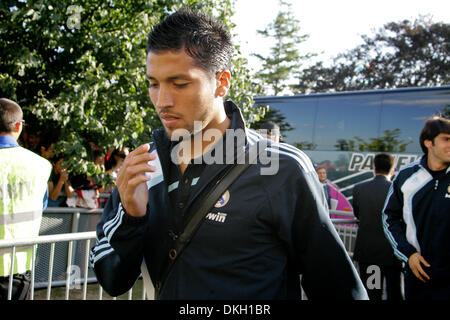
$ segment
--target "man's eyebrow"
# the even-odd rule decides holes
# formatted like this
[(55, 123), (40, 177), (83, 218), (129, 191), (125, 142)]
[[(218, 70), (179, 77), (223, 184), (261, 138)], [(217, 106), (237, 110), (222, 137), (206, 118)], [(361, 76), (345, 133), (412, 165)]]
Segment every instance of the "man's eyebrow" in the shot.
[[(190, 79), (187, 75), (181, 74), (172, 76), (166, 78), (166, 80), (172, 80), (170, 81), (176, 80), (183, 79), (181, 80), (186, 80)], [(146, 74), (147, 81), (148, 80), (152, 80), (156, 81), (158, 80), (150, 75)]]

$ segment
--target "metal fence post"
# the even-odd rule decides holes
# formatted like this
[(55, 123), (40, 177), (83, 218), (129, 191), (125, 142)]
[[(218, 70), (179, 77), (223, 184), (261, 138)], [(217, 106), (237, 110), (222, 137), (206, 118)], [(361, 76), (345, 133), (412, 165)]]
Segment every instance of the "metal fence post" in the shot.
[(14, 245), (12, 248), (11, 263), (9, 279), (8, 290), (8, 298), (6, 299), (11, 300), (12, 298), (12, 292), (13, 280), (14, 268), (15, 258), (16, 248)]
[(72, 261), (73, 241), (70, 241), (69, 244), (68, 252), (68, 256), (66, 278), (66, 283), (65, 300), (69, 300), (70, 282), (71, 279), (70, 278), (71, 273), (70, 273), (72, 262)]
[(47, 296), (47, 300), (50, 300), (51, 292), (51, 287), (53, 275), (53, 266), (54, 260), (55, 246), (55, 242), (54, 242), (52, 243), (51, 244), (50, 252), (49, 269), (48, 277)]
[(89, 255), (90, 243), (90, 239), (87, 239), (86, 242), (85, 251), (86, 249), (85, 258), (85, 264), (84, 277), (84, 281), (83, 286), (84, 284), (83, 291), (83, 300), (86, 300), (87, 292), (87, 282), (89, 266)]
[(34, 292), (35, 274), (36, 255), (37, 247), (37, 246), (38, 245), (34, 244), (32, 250), (32, 262), (31, 277), (30, 296), (30, 300), (34, 300)]

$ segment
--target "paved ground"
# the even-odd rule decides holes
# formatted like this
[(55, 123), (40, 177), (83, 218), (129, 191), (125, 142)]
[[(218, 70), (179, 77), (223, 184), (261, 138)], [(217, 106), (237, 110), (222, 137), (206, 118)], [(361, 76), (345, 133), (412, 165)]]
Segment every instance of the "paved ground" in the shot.
[[(95, 283), (93, 284), (89, 284), (87, 289), (86, 300), (99, 300), (99, 284)], [(56, 287), (51, 289), (51, 300), (65, 300), (65, 295), (66, 287)], [(132, 300), (142, 300), (142, 280), (138, 280), (135, 284), (133, 288), (132, 295)], [(83, 288), (82, 284), (80, 289), (71, 289), (69, 293), (69, 300), (83, 300)], [(34, 300), (47, 300), (47, 288), (35, 290), (34, 295)], [(110, 300), (114, 299), (103, 290), (102, 296), (102, 300)], [(128, 300), (128, 294), (124, 294), (116, 298), (119, 300)]]

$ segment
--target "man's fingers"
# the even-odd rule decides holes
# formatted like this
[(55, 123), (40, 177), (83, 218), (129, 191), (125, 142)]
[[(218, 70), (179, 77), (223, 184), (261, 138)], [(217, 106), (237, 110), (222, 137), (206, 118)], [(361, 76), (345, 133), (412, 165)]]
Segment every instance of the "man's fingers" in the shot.
[[(143, 144), (128, 154), (125, 158), (125, 159), (124, 163), (128, 162), (133, 161), (136, 159), (140, 159), (138, 157), (142, 155), (150, 155), (150, 153), (148, 152), (150, 148), (150, 145), (148, 144)], [(152, 154), (151, 154), (152, 156), (154, 155)]]
[(422, 275), (429, 280), (430, 278), (426, 272), (423, 269), (421, 265), (422, 264), (427, 267), (430, 267), (430, 265), (420, 254), (419, 259), (419, 263), (418, 267), (419, 271), (421, 274)]
[[(136, 170), (135, 166), (139, 166), (142, 164), (146, 164), (150, 161), (156, 159), (156, 155), (154, 154), (148, 153), (149, 148), (150, 148), (148, 144), (144, 144), (146, 145), (142, 145), (135, 150), (128, 154), (119, 170), (118, 175), (116, 182), (117, 186), (121, 185), (124, 180), (127, 180), (132, 178), (134, 174), (139, 174), (139, 169), (143, 169), (143, 171), (147, 171), (151, 172), (155, 170), (140, 167)], [(131, 170), (130, 172), (130, 168), (134, 168)]]
[(422, 278), (422, 275), (426, 275), (426, 274), (420, 266), (417, 266), (417, 267), (414, 273), (415, 273), (416, 277), (420, 279), (423, 283), (424, 282), (426, 281)]
[[(132, 155), (128, 155), (124, 162), (119, 170), (118, 177), (122, 175), (137, 174), (135, 166), (136, 167), (145, 171), (149, 171), (150, 172), (155, 171), (149, 167), (149, 168), (142, 167), (142, 165), (148, 165), (148, 162), (156, 159), (156, 155), (148, 153), (143, 153), (145, 154)], [(129, 171), (130, 168), (133, 168), (133, 170)]]
[(131, 152), (130, 151), (129, 155), (134, 153), (135, 154), (144, 153), (149, 151), (150, 149), (150, 145), (146, 143), (146, 144), (141, 145), (137, 148)]
[(128, 191), (133, 191), (131, 194), (134, 194), (134, 191), (141, 183), (144, 183), (150, 180), (150, 177), (145, 175), (136, 175), (138, 176), (134, 176), (131, 180), (130, 178), (126, 183), (127, 184), (126, 186)]
[(424, 256), (419, 256), (419, 258), (420, 262), (426, 266), (426, 267), (430, 267), (430, 264), (422, 257)]
[(130, 177), (130, 178), (135, 176), (144, 174), (148, 172), (154, 172), (156, 171), (156, 167), (147, 163), (142, 163), (137, 165), (136, 165), (126, 168), (126, 176)]
[(422, 264), (427, 267), (431, 267), (430, 266), (426, 260), (418, 253), (414, 253), (410, 258), (408, 262), (411, 269), (416, 277), (423, 282), (427, 282), (426, 281), (423, 277), (424, 277), (429, 280), (430, 278), (427, 273), (423, 270), (422, 265)]
[(118, 175), (116, 183), (119, 185), (125, 180), (131, 179), (134, 175), (144, 174), (148, 172), (152, 172), (156, 171), (156, 167), (147, 163), (150, 161), (149, 158), (150, 157), (142, 155), (140, 159), (134, 161), (123, 165), (120, 169)]
[(423, 269), (420, 264), (417, 267), (418, 272), (421, 276), (422, 275), (429, 280), (430, 278), (427, 274)]
[[(156, 159), (156, 155), (147, 152), (147, 153), (140, 154), (136, 154), (125, 160), (126, 162), (127, 160), (126, 165), (130, 166), (131, 165), (135, 165), (141, 163), (143, 163), (154, 160)], [(129, 157), (131, 155), (130, 153)]]
[(414, 274), (420, 281), (425, 282), (425, 280), (423, 279), (418, 271), (419, 270), (414, 270), (413, 272)]
[(146, 184), (151, 178), (147, 173), (156, 172), (156, 167), (148, 163), (156, 159), (156, 155), (149, 153), (150, 147), (147, 143), (139, 147), (128, 154), (121, 166), (119, 170), (116, 182), (123, 206), (127, 213), (133, 216), (143, 216), (145, 213), (148, 200), (148, 192)]
[(150, 176), (144, 173), (149, 172), (155, 171), (155, 168), (146, 164), (141, 164), (143, 165), (139, 165), (126, 168), (122, 168), (122, 172), (118, 176), (116, 180), (116, 184), (120, 190), (131, 187), (135, 187), (135, 184), (132, 184), (129, 182), (138, 177), (140, 178), (141, 182), (144, 182), (150, 180)]
[(130, 162), (138, 156), (140, 155), (147, 154), (150, 148), (151, 147), (147, 144), (143, 144), (134, 150), (129, 153), (125, 158), (123, 164), (123, 165)]

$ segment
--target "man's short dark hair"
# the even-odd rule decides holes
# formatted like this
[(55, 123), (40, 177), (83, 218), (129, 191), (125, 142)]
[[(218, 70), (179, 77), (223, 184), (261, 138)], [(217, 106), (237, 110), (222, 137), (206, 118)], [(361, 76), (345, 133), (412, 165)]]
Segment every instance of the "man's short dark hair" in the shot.
[(19, 105), (13, 101), (5, 98), (0, 98), (0, 132), (7, 133), (13, 132), (15, 128), (16, 123), (22, 120), (23, 116), (23, 113)]
[(375, 155), (374, 160), (375, 173), (380, 174), (388, 174), (394, 165), (394, 157), (391, 155), (387, 153), (379, 153)]
[(420, 145), (424, 153), (427, 154), (428, 150), (424, 143), (425, 140), (429, 140), (433, 142), (435, 137), (442, 133), (450, 134), (450, 120), (446, 118), (439, 116), (434, 116), (428, 119), (427, 119), (423, 128), (420, 135)]
[(262, 123), (260, 126), (260, 130), (268, 130), (266, 131), (270, 134), (273, 134), (280, 135), (280, 127), (275, 123), (270, 121), (268, 122)]
[(147, 44), (147, 52), (153, 52), (157, 53), (167, 51), (178, 51), (184, 49), (188, 55), (192, 57), (201, 68), (210, 73), (215, 74), (226, 69), (231, 70), (231, 60), (233, 49), (229, 32), (223, 24), (209, 15), (185, 7), (172, 14), (153, 27), (148, 37)]

